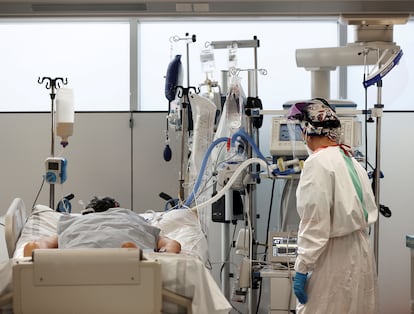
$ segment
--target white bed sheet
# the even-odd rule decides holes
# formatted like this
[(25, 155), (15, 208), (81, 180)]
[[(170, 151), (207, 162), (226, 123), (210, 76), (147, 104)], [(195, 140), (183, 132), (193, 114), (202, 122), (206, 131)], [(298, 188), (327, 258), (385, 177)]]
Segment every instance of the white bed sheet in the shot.
[[(163, 288), (192, 299), (192, 313), (196, 314), (200, 313), (207, 314), (213, 313), (218, 314), (230, 312), (231, 307), (227, 300), (218, 288), (216, 283), (209, 272), (205, 268), (201, 260), (182, 254), (176, 254), (144, 253), (144, 257), (151, 260), (156, 259), (161, 263)], [(168, 312), (175, 313), (179, 310), (177, 306), (171, 305), (164, 309)]]
[[(162, 266), (162, 274), (163, 288), (192, 299), (192, 313), (208, 314), (213, 313), (221, 314), (230, 312), (231, 306), (222, 293), (206, 267), (208, 256), (207, 250), (208, 246), (197, 217), (189, 210), (184, 209), (167, 212), (154, 212), (142, 214), (151, 224), (158, 227), (162, 230), (162, 234), (180, 242), (182, 247), (182, 254), (175, 254), (146, 252), (144, 257), (159, 260)], [(14, 259), (22, 258), (24, 245), (29, 241), (49, 236), (56, 235), (56, 227), (61, 213), (56, 212), (46, 206), (36, 205), (33, 213), (29, 216), (21, 235), (16, 244), (16, 249), (13, 256)], [(179, 308), (169, 303), (163, 311), (174, 313), (179, 312)], [(0, 273), (8, 274), (8, 270), (4, 271), (0, 269)], [(10, 268), (10, 263), (3, 267)]]

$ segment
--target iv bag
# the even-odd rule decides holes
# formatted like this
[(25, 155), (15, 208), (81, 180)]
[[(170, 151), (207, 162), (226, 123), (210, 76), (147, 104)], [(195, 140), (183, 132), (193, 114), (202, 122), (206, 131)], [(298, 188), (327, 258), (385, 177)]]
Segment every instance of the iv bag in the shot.
[(244, 116), (244, 94), (241, 85), (239, 77), (233, 77), (233, 78), (229, 91), (226, 98), (225, 105), (226, 122), (227, 126), (231, 131), (230, 135), (238, 130), (239, 130), (242, 125)]
[(237, 48), (238, 48), (236, 44), (233, 44), (228, 50), (228, 67), (229, 69), (233, 69), (237, 68)]
[(57, 136), (61, 137), (61, 145), (65, 148), (68, 144), (68, 137), (73, 134), (74, 116), (74, 101), (73, 90), (69, 88), (61, 88), (57, 91), (56, 98), (56, 132)]
[(202, 69), (203, 72), (206, 73), (211, 73), (215, 70), (215, 66), (214, 53), (212, 49), (205, 49), (201, 51), (200, 58)]

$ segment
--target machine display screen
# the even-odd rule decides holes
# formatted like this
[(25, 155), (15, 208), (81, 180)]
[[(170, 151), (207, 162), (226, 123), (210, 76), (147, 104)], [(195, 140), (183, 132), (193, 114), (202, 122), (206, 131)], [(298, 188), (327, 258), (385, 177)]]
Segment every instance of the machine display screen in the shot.
[[(280, 124), (279, 136), (279, 140), (283, 142), (288, 141), (303, 141), (302, 131), (300, 125), (301, 124), (294, 124), (294, 132), (293, 129), (293, 123), (292, 125), (284, 124)], [(294, 138), (291, 137), (295, 136), (294, 137)]]
[(281, 262), (285, 262), (289, 261), (293, 262), (296, 258), (297, 254), (297, 232), (269, 232), (269, 244), (270, 248), (269, 253), (269, 261), (278, 263)]
[(59, 164), (56, 162), (49, 162), (48, 165), (48, 169), (51, 170), (59, 170)]
[(272, 252), (273, 256), (285, 255), (286, 256), (296, 256), (297, 254), (297, 237), (289, 237), (273, 236), (272, 240), (273, 240), (273, 248)]

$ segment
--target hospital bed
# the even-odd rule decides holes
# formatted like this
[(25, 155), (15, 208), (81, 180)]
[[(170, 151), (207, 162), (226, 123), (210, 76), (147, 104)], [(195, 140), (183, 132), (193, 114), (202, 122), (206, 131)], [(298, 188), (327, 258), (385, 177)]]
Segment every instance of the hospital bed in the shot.
[[(180, 242), (182, 246), (182, 253), (178, 254), (148, 252), (135, 249), (59, 249), (35, 250), (32, 257), (23, 257), (23, 246), (28, 241), (56, 234), (56, 225), (60, 214), (43, 205), (36, 205), (30, 216), (26, 218), (26, 209), (22, 200), (16, 197), (10, 206), (4, 218), (6, 243), (10, 260), (0, 264), (0, 277), (3, 282), (3, 288), (0, 284), (0, 307), (12, 303), (13, 313), (219, 313), (228, 313), (231, 307), (214, 281), (205, 265), (207, 253), (205, 240), (196, 216), (189, 211), (176, 210), (165, 213), (148, 213), (142, 215), (152, 224), (161, 228), (163, 234)], [(5, 278), (9, 279), (8, 285), (4, 287)]]

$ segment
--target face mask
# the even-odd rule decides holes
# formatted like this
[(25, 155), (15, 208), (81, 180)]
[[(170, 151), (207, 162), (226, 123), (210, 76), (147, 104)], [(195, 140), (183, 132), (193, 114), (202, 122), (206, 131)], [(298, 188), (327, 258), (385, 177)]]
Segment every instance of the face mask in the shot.
[(310, 149), (306, 143), (305, 141), (304, 145), (305, 143), (305, 147), (307, 151), (308, 155), (310, 155), (314, 153), (314, 151)]
[(304, 144), (307, 151), (308, 155), (310, 155), (314, 153), (314, 151), (309, 148), (307, 144), (306, 138), (307, 138), (306, 132), (305, 131), (304, 138)]

